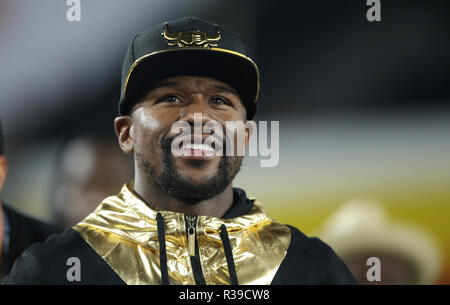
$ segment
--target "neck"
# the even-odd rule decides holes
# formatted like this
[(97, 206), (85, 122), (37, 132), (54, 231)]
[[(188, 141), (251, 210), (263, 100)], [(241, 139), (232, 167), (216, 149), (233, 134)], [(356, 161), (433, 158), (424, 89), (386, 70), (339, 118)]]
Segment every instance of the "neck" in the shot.
[(187, 214), (200, 215), (221, 218), (226, 213), (233, 203), (233, 193), (232, 184), (230, 183), (223, 192), (210, 199), (201, 201), (194, 204), (181, 201), (173, 197), (158, 186), (157, 183), (146, 175), (142, 174), (138, 171), (136, 171), (134, 187), (135, 193), (147, 204), (158, 209), (165, 210)]

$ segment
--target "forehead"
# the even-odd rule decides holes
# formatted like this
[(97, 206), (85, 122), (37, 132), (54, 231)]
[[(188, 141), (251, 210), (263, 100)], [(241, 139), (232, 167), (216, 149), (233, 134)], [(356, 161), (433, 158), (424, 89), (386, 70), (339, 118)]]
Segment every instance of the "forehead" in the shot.
[(206, 94), (218, 94), (227, 93), (234, 96), (238, 101), (238, 106), (242, 111), (246, 112), (245, 105), (237, 91), (230, 84), (214, 78), (202, 76), (196, 76), (185, 75), (181, 76), (175, 76), (162, 79), (152, 86), (132, 108), (131, 113), (144, 101), (150, 96), (154, 94), (166, 94), (172, 89), (183, 91), (195, 92), (197, 90), (201, 90), (206, 92)]

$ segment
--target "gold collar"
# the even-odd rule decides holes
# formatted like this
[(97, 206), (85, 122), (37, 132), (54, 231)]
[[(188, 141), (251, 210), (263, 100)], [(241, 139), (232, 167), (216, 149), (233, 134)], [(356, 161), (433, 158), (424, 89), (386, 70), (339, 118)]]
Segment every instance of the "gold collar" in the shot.
[[(119, 195), (106, 198), (95, 211), (74, 227), (84, 239), (111, 267), (127, 284), (161, 284), (161, 273), (159, 257), (159, 247), (156, 214), (160, 212), (164, 219), (169, 284), (195, 284), (190, 258), (187, 249), (187, 241), (184, 214), (168, 211), (161, 211), (151, 208), (134, 194), (132, 182), (124, 185)], [(253, 207), (248, 214), (231, 219), (222, 219), (206, 216), (198, 216), (196, 228), (201, 267), (206, 284), (231, 284), (225, 255), (220, 236), (220, 228), (224, 223), (228, 233), (237, 275), (240, 284), (270, 284), (286, 254), (291, 238), (290, 229), (269, 218), (258, 201), (254, 200)]]

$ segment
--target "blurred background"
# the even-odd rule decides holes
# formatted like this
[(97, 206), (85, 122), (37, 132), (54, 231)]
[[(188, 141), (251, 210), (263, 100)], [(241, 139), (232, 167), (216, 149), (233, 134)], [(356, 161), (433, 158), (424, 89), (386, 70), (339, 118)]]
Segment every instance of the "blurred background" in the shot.
[[(68, 22), (66, 0), (0, 0), (0, 115), (3, 125), (9, 168), (8, 178), (1, 194), (3, 200), (19, 210), (54, 223), (72, 225), (93, 210), (103, 197), (118, 192), (124, 181), (133, 178), (132, 160), (122, 154), (116, 143), (113, 125), (119, 99), (121, 67), (130, 39), (134, 33), (164, 21), (190, 15), (213, 21), (237, 33), (247, 41), (251, 56), (260, 67), (262, 83), (257, 120), (280, 121), (280, 159), (277, 167), (261, 168), (257, 157), (247, 157), (234, 184), (260, 200), (269, 214), (280, 222), (294, 225), (308, 235), (319, 236), (336, 249), (358, 278), (364, 283), (367, 257), (381, 257), (382, 283), (431, 283), (450, 284), (450, 5), (447, 1), (381, 1), (381, 22), (368, 22), (366, 18), (368, 7), (365, 0), (323, 1), (290, 1), (256, 0), (251, 1), (209, 0), (174, 1), (170, 0), (81, 0), (81, 22)], [(383, 279), (383, 266), (394, 274)], [(356, 238), (354, 232), (364, 233)]]

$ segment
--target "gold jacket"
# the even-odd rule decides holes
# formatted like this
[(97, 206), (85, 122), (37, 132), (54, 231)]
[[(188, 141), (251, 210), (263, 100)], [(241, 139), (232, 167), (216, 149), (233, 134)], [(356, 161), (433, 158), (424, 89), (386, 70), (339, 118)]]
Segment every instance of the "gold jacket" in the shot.
[(197, 216), (194, 224), (186, 222), (185, 214), (151, 208), (134, 194), (132, 182), (124, 185), (119, 194), (105, 199), (96, 210), (73, 228), (107, 263), (120, 277), (126, 284), (161, 284), (165, 273), (167, 284), (196, 284), (193, 261), (199, 261), (201, 274), (206, 284), (238, 284), (232, 281), (233, 273), (239, 284), (270, 284), (285, 256), (291, 241), (291, 232), (289, 227), (278, 223), (266, 215), (260, 203), (255, 199), (249, 213), (232, 219), (223, 219), (206, 216)]

